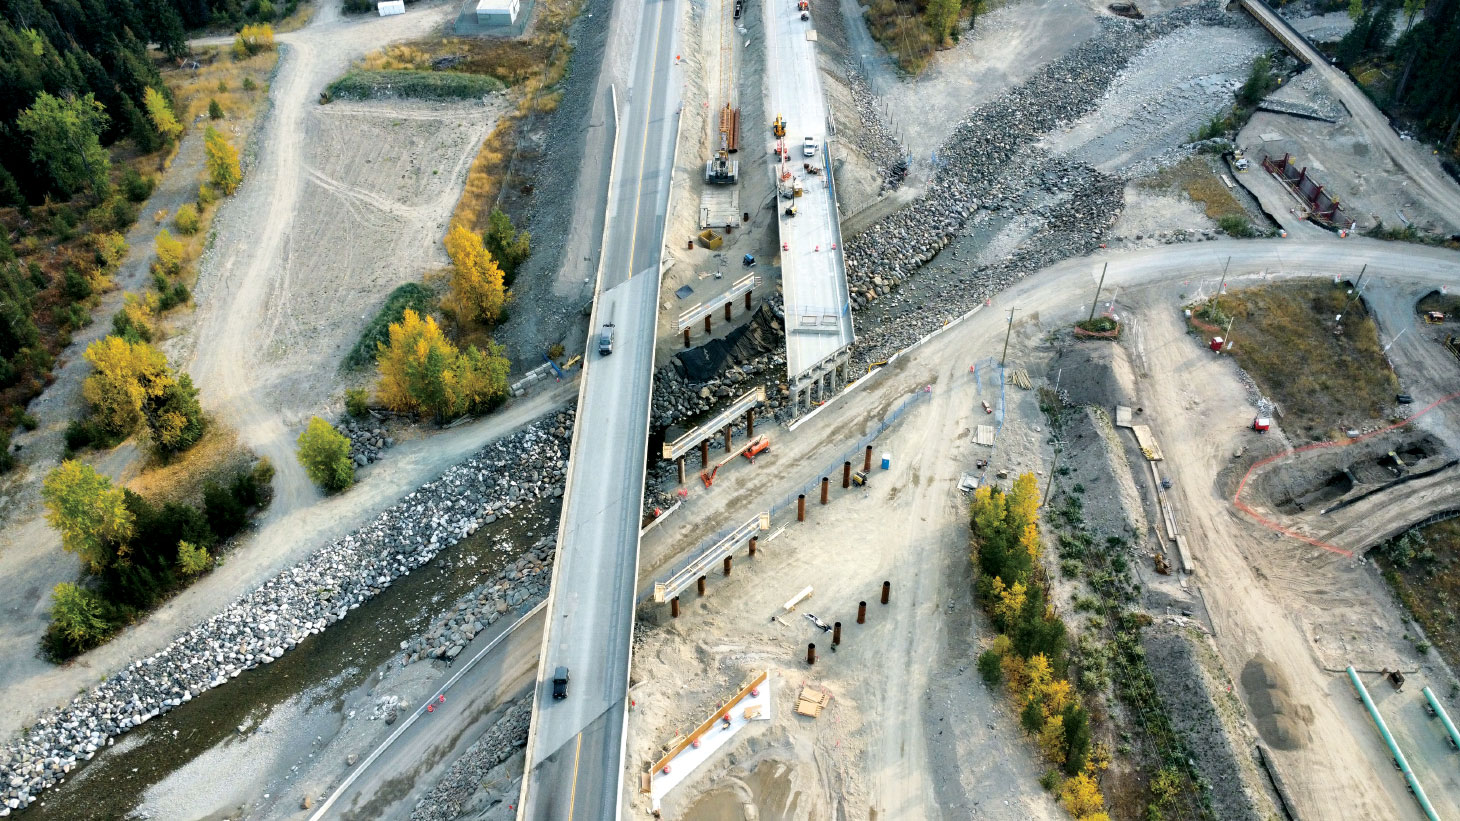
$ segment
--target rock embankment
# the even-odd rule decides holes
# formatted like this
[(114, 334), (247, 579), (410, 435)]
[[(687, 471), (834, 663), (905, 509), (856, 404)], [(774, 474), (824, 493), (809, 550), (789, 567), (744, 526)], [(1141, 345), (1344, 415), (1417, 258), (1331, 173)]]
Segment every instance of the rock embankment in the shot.
[(463, 596), (423, 634), (414, 640), (402, 643), (402, 664), (433, 659), (453, 661), (478, 634), (519, 606), (532, 606), (546, 598), (550, 582), (556, 541), (555, 537), (544, 537), (514, 562), (499, 570), (492, 580)]
[(160, 652), (135, 662), (61, 708), (47, 713), (0, 754), (0, 817), (31, 804), (37, 796), (117, 736), (260, 665), (273, 662), (305, 638), (319, 632), (459, 540), (536, 499), (562, 496), (572, 417), (563, 412), (491, 444), (401, 500), (358, 531), (324, 546), (308, 558), (234, 601), (220, 613), (187, 631)]
[(522, 698), (510, 706), (499, 720), (453, 764), (438, 784), (418, 802), (411, 813), (411, 821), (452, 821), (463, 816), (468, 803), (479, 790), (491, 786), (483, 782), (483, 776), (506, 760), (526, 745), (531, 714), (532, 698)]
[(357, 467), (363, 467), (380, 459), (383, 451), (395, 445), (395, 440), (381, 421), (368, 417), (361, 420), (355, 420), (347, 417), (336, 424), (336, 429), (347, 436), (351, 442), (350, 457)]
[[(925, 193), (907, 207), (877, 223), (845, 243), (849, 285), (858, 309), (882, 296), (918, 271), (954, 239), (978, 208), (998, 208), (1030, 182), (1008, 172), (1019, 155), (1051, 131), (1094, 110), (1104, 92), (1132, 58), (1154, 39), (1190, 23), (1226, 24), (1228, 18), (1215, 0), (1205, 0), (1197, 5), (1179, 8), (1152, 20), (1104, 19), (1101, 33), (1035, 73), (1029, 80), (966, 116), (937, 154), (937, 167)], [(1071, 248), (1062, 255), (1066, 257), (1080, 252)]]

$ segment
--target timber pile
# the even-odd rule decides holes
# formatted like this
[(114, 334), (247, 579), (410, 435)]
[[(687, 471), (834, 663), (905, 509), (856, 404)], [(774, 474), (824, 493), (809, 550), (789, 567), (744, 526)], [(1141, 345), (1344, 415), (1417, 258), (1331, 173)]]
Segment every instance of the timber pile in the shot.
[(802, 688), (797, 700), (796, 713), (813, 718), (817, 718), (830, 699), (829, 693), (807, 686)]

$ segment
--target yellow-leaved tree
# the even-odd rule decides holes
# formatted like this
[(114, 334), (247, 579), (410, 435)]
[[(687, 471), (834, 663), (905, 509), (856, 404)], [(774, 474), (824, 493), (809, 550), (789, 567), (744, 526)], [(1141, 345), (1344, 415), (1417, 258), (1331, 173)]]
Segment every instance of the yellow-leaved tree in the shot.
[(1036, 523), (1039, 500), (1037, 480), (1033, 473), (1022, 473), (1014, 482), (1007, 496), (1007, 512), (1009, 523), (1016, 533), (1022, 531), (1025, 527)]
[(68, 459), (50, 472), (43, 482), (42, 493), (47, 509), (47, 521), (61, 533), (62, 545), (65, 550), (78, 554), (91, 572), (100, 574), (116, 560), (118, 546), (132, 536), (135, 517), (126, 506), (123, 490), (113, 486), (109, 478), (96, 472), (90, 465)]
[(389, 342), (378, 345), (379, 380), (377, 388), (381, 402), (393, 410), (427, 414), (440, 421), (461, 414), (489, 408), (506, 397), (509, 387), (507, 380), (509, 363), (502, 347), (491, 342), (485, 352), (473, 346), (462, 352), (446, 338), (434, 318), (406, 309), (401, 321), (389, 327)]
[(241, 183), (242, 175), (237, 149), (232, 146), (220, 132), (210, 126), (205, 130), (205, 149), (206, 163), (211, 183), (226, 195), (232, 195)]
[(482, 321), (489, 323), (497, 322), (509, 297), (505, 287), (503, 272), (486, 248), (481, 236), (467, 229), (459, 223), (453, 223), (444, 241), (453, 265), (453, 273), (449, 285), (450, 291), (442, 303), (460, 322), (467, 323)]
[(154, 88), (149, 86), (145, 89), (143, 98), (144, 106), (155, 128), (169, 145), (182, 133), (183, 128), (178, 122), (167, 99)]
[(1060, 799), (1066, 810), (1077, 819), (1087, 819), (1097, 813), (1103, 812), (1103, 799), (1095, 782), (1087, 773), (1081, 772), (1067, 779), (1063, 784), (1060, 791)]
[(96, 371), (83, 382), (83, 397), (91, 409), (93, 421), (110, 435), (123, 436), (132, 432), (142, 420), (144, 405), (151, 399), (160, 397), (172, 379), (165, 357), (159, 350), (142, 341), (132, 342), (116, 336), (109, 336), (90, 344), (83, 355)]

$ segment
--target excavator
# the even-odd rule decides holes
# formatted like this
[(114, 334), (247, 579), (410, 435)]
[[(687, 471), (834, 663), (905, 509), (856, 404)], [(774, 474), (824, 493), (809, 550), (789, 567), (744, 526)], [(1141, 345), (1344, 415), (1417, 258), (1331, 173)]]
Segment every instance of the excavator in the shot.
[(701, 472), (700, 477), (706, 488), (711, 487), (719, 469), (741, 455), (753, 464), (756, 457), (769, 448), (769, 435), (762, 434), (754, 439), (738, 451), (732, 451), (717, 462), (710, 470)]

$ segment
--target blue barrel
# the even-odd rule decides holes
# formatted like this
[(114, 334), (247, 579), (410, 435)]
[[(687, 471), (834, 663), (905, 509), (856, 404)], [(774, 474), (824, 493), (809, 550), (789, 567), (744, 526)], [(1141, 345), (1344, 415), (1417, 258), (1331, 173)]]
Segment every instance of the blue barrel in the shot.
[(881, 468), (885, 470), (890, 469), (891, 459), (891, 453), (883, 453), (881, 457)]

